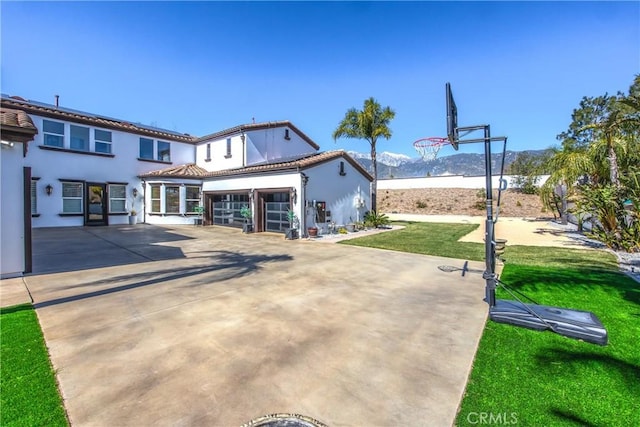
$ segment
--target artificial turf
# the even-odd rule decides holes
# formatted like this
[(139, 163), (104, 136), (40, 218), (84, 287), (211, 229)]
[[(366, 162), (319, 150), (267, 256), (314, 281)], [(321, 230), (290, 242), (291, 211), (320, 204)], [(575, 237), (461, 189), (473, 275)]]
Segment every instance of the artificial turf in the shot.
[(0, 426), (68, 426), (67, 419), (57, 387), (54, 373), (48, 355), (41, 330), (34, 309), (30, 304), (0, 309)]
[[(512, 288), (524, 293), (541, 304), (591, 311), (597, 314), (608, 330), (609, 344), (603, 347), (567, 338), (548, 332), (540, 332), (488, 321), (478, 348), (466, 390), (456, 421), (458, 426), (497, 425), (541, 426), (640, 426), (640, 352), (638, 342), (640, 335), (640, 284), (619, 272), (615, 255), (605, 251), (507, 245), (503, 258), (505, 265), (500, 278)], [(461, 224), (409, 223), (405, 229), (342, 242), (348, 244), (472, 260), (483, 260), (484, 244), (456, 242), (458, 238), (470, 232), (476, 226)], [(510, 295), (499, 288), (497, 298), (511, 299)]]

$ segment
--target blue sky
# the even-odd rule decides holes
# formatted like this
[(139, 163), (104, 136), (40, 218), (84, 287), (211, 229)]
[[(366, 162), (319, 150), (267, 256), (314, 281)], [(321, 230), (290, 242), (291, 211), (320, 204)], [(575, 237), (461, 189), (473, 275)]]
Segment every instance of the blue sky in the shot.
[[(444, 85), (451, 82), (458, 109), (460, 126), (490, 123), (493, 135), (509, 136), (509, 150), (540, 149), (557, 144), (555, 136), (569, 126), (572, 111), (583, 97), (628, 90), (634, 75), (640, 73), (640, 2), (142, 2), (1, 2), (1, 92), (52, 104), (57, 93), (63, 106), (200, 136), (250, 121), (290, 120), (326, 150), (342, 148), (368, 152), (370, 146), (365, 141), (332, 140), (331, 134), (349, 107), (361, 108), (364, 99), (372, 96), (397, 111), (391, 140), (379, 140), (377, 149), (416, 156), (412, 143), (419, 138), (446, 134)], [(482, 152), (480, 143), (461, 146), (460, 152)], [(452, 148), (445, 148), (440, 155), (454, 154)]]

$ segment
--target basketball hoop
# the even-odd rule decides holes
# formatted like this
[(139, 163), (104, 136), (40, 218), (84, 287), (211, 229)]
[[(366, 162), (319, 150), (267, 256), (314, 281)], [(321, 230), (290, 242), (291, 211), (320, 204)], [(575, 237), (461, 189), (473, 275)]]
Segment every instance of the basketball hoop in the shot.
[(413, 143), (413, 145), (417, 152), (421, 155), (422, 159), (426, 161), (430, 161), (435, 160), (440, 149), (445, 145), (450, 143), (449, 139), (442, 137), (430, 137), (419, 139)]

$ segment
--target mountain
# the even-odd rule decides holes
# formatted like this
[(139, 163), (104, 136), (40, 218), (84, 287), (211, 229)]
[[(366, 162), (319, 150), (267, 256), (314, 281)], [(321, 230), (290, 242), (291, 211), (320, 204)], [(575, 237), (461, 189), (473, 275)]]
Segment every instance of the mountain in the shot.
[[(377, 154), (378, 174), (378, 179), (457, 175), (476, 176), (485, 174), (485, 163), (484, 154), (462, 153), (439, 157), (431, 161), (426, 161), (419, 158), (414, 158), (401, 154), (384, 152)], [(371, 172), (372, 164), (369, 153), (347, 152), (350, 156), (357, 160), (365, 169)], [(493, 153), (492, 158), (492, 174), (499, 174), (502, 160), (502, 153)], [(514, 151), (505, 151), (505, 172), (509, 166), (516, 158), (520, 152)], [(542, 154), (545, 150), (527, 150), (526, 152), (536, 155)]]
[[(377, 153), (377, 161), (379, 165), (383, 164), (387, 166), (398, 167), (405, 163), (410, 162), (417, 160), (403, 154), (392, 153), (388, 152)], [(346, 151), (350, 156), (357, 160), (363, 160), (368, 161), (368, 164), (371, 165), (371, 157), (370, 153), (361, 153), (353, 151)]]

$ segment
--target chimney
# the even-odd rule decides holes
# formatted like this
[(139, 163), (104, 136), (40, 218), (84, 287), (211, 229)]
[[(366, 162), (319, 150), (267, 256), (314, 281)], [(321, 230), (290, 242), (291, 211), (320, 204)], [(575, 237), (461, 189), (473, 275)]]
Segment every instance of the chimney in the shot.
[(53, 95), (55, 96), (55, 107), (58, 108), (59, 106), (59, 95), (55, 94), (57, 95)]

